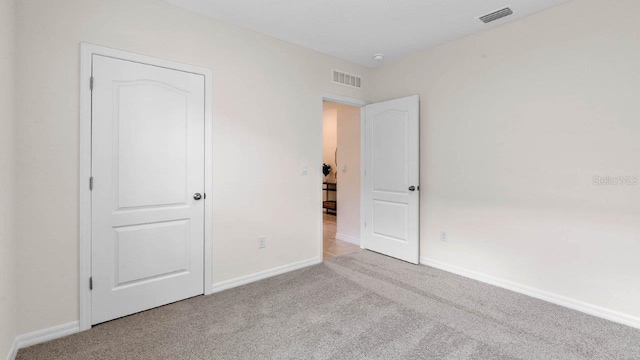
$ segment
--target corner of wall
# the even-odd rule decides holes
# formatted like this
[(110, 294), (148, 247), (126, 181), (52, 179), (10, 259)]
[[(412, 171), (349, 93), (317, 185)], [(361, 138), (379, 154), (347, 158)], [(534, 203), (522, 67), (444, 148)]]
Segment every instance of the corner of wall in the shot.
[(0, 123), (0, 295), (0, 357), (12, 360), (17, 352), (16, 341), (18, 318), (17, 264), (18, 246), (16, 226), (16, 204), (15, 200), (16, 174), (16, 134), (17, 130), (15, 90), (17, 83), (14, 73), (17, 64), (16, 55), (16, 0), (0, 0), (0, 51), (3, 55), (0, 61)]

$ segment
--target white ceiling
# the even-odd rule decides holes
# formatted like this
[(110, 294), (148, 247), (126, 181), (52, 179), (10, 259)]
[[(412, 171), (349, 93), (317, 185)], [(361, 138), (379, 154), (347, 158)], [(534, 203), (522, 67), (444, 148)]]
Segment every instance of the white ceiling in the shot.
[[(384, 62), (394, 61), (414, 53), (553, 7), (570, 0), (321, 0), (163, 0), (169, 3), (305, 47), (370, 67), (380, 66), (382, 62), (374, 61), (372, 55), (380, 53), (385, 54)], [(512, 8), (515, 14), (486, 25), (477, 18), (508, 6)]]

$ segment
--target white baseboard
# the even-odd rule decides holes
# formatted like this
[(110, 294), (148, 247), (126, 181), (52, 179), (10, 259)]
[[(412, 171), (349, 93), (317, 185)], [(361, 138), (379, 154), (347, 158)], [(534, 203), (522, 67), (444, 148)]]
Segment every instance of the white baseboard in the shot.
[(21, 335), (16, 338), (18, 349), (24, 348), (41, 343), (59, 338), (79, 332), (79, 322), (77, 321), (72, 322), (44, 329)]
[(278, 275), (310, 266), (321, 263), (322, 259), (317, 257), (293, 263), (262, 271), (252, 274), (212, 284), (212, 293), (218, 292), (243, 285)]
[(12, 346), (9, 351), (7, 358), (7, 360), (13, 360), (16, 358), (18, 350), (17, 342), (17, 338), (15, 339), (14, 340)]
[(474, 271), (447, 264), (442, 262), (424, 257), (420, 257), (420, 264), (429, 266), (465, 277), (479, 281), (522, 294), (581, 312), (625, 325), (640, 329), (640, 318), (635, 316), (588, 303), (575, 299), (534, 288)]
[(335, 237), (336, 239), (340, 240), (357, 245), (360, 245), (360, 239), (352, 236), (343, 234), (337, 233)]
[(14, 360), (17, 355), (18, 350), (24, 348), (34, 345), (77, 333), (79, 332), (79, 322), (77, 321), (72, 322), (40, 330), (25, 334), (18, 335), (15, 339), (9, 354), (6, 360)]

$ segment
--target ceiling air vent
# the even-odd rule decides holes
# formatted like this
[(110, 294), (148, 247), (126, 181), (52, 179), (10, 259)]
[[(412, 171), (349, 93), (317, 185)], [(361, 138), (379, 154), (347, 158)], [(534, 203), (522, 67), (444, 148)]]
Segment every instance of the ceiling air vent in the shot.
[(489, 14), (483, 16), (479, 18), (482, 22), (486, 24), (497, 20), (513, 14), (513, 12), (509, 7), (502, 9)]
[(361, 77), (343, 72), (341, 71), (333, 70), (332, 78), (332, 82), (339, 84), (348, 86), (356, 88), (361, 88)]

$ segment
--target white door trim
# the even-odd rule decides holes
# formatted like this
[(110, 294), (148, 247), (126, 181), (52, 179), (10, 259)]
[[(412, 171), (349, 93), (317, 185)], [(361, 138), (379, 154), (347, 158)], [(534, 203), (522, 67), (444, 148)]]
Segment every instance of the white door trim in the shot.
[[(364, 129), (365, 115), (365, 106), (371, 104), (371, 101), (343, 96), (329, 93), (321, 93), (320, 100), (320, 117), (319, 121), (320, 131), (320, 136), (318, 148), (319, 152), (317, 164), (322, 164), (323, 156), (323, 138), (322, 134), (323, 124), (323, 102), (328, 101), (347, 105), (361, 108), (360, 135), (361, 140), (360, 159), (360, 231), (363, 235), (364, 227), (364, 192), (365, 188), (364, 167), (364, 157), (365, 135)], [(319, 258), (323, 260), (323, 214), (322, 210), (323, 194), (322, 188), (323, 176), (320, 172), (317, 189), (319, 189), (318, 196), (318, 205), (319, 213), (318, 222), (319, 226), (318, 243), (318, 250)], [(364, 239), (360, 235), (360, 247), (364, 250)]]
[(205, 206), (204, 253), (204, 295), (212, 294), (212, 258), (213, 224), (212, 212), (213, 196), (212, 181), (213, 175), (212, 112), (212, 93), (213, 83), (211, 70), (194, 66), (151, 57), (108, 48), (81, 42), (80, 77), (80, 142), (79, 187), (79, 323), (81, 331), (91, 329), (91, 292), (89, 288), (89, 280), (91, 276), (91, 228), (92, 224), (91, 211), (91, 192), (89, 188), (89, 180), (91, 176), (91, 96), (90, 81), (92, 70), (92, 55), (99, 55), (198, 74), (205, 76), (205, 191), (206, 195)]

